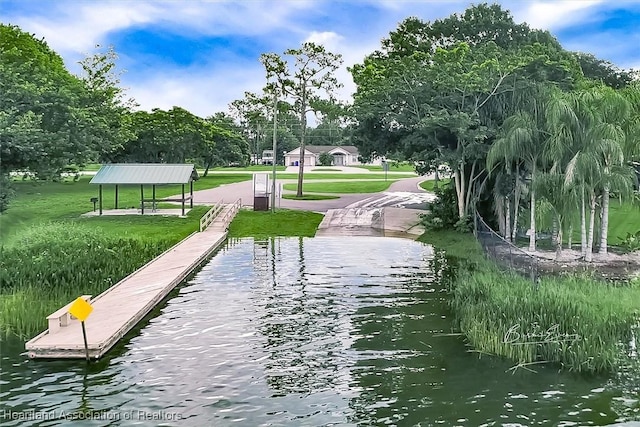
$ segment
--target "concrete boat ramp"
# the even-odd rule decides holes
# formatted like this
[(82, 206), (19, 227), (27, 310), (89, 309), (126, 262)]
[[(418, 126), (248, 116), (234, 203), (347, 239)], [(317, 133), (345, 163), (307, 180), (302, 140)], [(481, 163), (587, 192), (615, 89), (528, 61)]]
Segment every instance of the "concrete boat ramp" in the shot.
[(363, 236), (401, 236), (415, 239), (424, 233), (424, 228), (420, 223), (420, 214), (427, 212), (423, 210), (389, 207), (354, 207), (356, 208), (336, 209), (328, 210), (317, 230), (316, 236), (358, 235)]
[[(233, 204), (216, 205), (201, 219), (200, 232), (194, 233), (115, 285), (89, 301), (94, 308), (85, 322), (86, 332), (90, 359), (100, 358), (143, 318), (180, 283), (195, 270), (217, 249), (223, 244), (227, 237), (227, 227), (240, 207), (240, 200)], [(69, 316), (69, 304), (48, 317), (49, 329), (24, 344), (30, 358), (86, 358), (81, 322)]]

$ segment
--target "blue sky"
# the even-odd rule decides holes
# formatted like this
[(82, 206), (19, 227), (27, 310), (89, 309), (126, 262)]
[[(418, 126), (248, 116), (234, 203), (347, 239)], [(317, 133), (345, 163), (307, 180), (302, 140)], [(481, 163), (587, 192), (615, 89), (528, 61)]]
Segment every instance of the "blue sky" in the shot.
[[(305, 41), (321, 43), (329, 50), (343, 55), (344, 65), (336, 76), (344, 85), (340, 93), (342, 100), (349, 100), (355, 88), (346, 67), (362, 61), (365, 55), (378, 48), (381, 40), (405, 18), (413, 15), (425, 20), (435, 20), (465, 10), (472, 2), (448, 0), (374, 0), (334, 1), (316, 0), (154, 1), (132, 0), (105, 1), (99, 0), (0, 0), (0, 22), (16, 25), (44, 40), (61, 55), (72, 72), (79, 73), (78, 61), (93, 51), (95, 45), (113, 45), (119, 56), (118, 67), (126, 72), (120, 77), (128, 95), (137, 101), (141, 109), (182, 107), (204, 117), (219, 111), (227, 111), (229, 102), (243, 97), (245, 91), (259, 92), (265, 83), (264, 70), (258, 59), (262, 52), (280, 53), (289, 48), (295, 48)], [(640, 1), (574, 0), (503, 0), (498, 2), (511, 11), (517, 22), (527, 21), (532, 27), (550, 30), (567, 49), (588, 52), (624, 68), (640, 69)]]

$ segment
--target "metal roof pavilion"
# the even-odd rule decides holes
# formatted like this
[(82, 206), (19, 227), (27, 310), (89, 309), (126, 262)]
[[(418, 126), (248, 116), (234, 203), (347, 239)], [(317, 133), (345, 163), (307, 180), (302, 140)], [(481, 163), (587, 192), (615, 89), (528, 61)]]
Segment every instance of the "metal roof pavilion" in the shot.
[[(182, 216), (185, 215), (185, 201), (190, 200), (190, 207), (193, 208), (193, 181), (199, 178), (194, 164), (172, 164), (128, 163), (126, 164), (104, 164), (89, 183), (99, 185), (99, 197), (92, 201), (99, 201), (99, 213), (103, 215), (103, 195), (102, 189), (103, 185), (115, 185), (115, 209), (118, 209), (118, 185), (140, 185), (140, 211), (144, 216), (145, 202), (151, 202), (152, 210), (155, 211), (157, 205), (156, 194), (156, 185), (173, 184), (182, 184), (182, 198), (162, 199), (166, 201), (180, 201), (182, 205)], [(152, 185), (152, 199), (144, 198), (144, 185)], [(186, 183), (190, 183), (189, 196), (185, 197), (185, 187)]]
[(107, 164), (103, 165), (90, 182), (92, 184), (184, 184), (198, 178), (197, 173), (193, 164), (150, 164)]

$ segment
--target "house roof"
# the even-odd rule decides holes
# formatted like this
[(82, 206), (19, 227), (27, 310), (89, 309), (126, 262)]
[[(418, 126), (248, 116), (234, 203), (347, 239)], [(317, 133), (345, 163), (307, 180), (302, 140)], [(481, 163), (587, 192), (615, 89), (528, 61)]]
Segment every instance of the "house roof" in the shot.
[[(358, 149), (354, 146), (343, 146), (345, 145), (338, 146), (328, 145), (330, 146), (322, 145), (306, 145), (304, 150), (315, 154), (319, 154), (325, 152), (329, 152), (338, 148), (342, 149), (352, 154), (358, 154)], [(299, 147), (286, 154), (289, 154), (295, 152), (299, 153)]]
[(93, 184), (184, 184), (198, 179), (198, 174), (193, 164), (139, 164), (130, 163), (126, 164), (104, 164), (89, 183)]

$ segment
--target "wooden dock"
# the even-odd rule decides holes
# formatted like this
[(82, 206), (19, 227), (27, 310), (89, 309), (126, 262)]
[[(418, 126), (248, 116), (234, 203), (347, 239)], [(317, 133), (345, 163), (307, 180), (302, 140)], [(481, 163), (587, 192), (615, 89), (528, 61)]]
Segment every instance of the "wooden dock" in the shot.
[[(226, 241), (228, 225), (240, 208), (240, 199), (232, 204), (214, 206), (201, 220), (200, 231), (194, 233), (107, 290), (89, 301), (94, 309), (85, 322), (90, 359), (100, 358), (109, 350), (180, 283)], [(50, 328), (25, 343), (29, 358), (86, 358), (81, 325), (81, 321), (62, 316), (59, 323), (49, 316)], [(68, 307), (64, 307), (56, 312), (56, 317)]]

